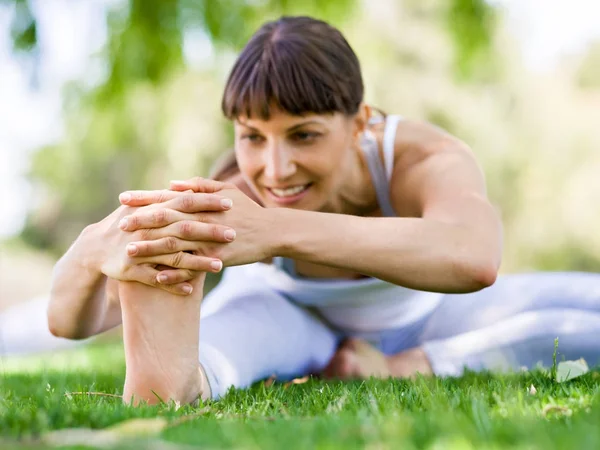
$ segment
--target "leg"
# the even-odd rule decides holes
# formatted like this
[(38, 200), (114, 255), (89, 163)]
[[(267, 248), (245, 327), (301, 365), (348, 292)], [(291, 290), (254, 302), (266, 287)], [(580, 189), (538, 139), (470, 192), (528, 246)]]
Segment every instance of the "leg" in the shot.
[(218, 398), (231, 386), (243, 387), (274, 374), (282, 379), (321, 370), (330, 359), (337, 345), (337, 337), (321, 322), (305, 310), (292, 304), (282, 296), (270, 290), (258, 280), (245, 276), (244, 268), (228, 268), (222, 281), (205, 300), (205, 310), (200, 321), (200, 308), (202, 285), (196, 286), (191, 297), (180, 297), (135, 283), (127, 283), (119, 288), (123, 309), (123, 325), (127, 370), (124, 398), (128, 402), (132, 397), (157, 402), (152, 390), (165, 400), (170, 399), (183, 403), (192, 401), (198, 396)]
[[(531, 368), (539, 362), (548, 367), (552, 362), (554, 338), (559, 336), (559, 353), (568, 359), (585, 358), (591, 365), (600, 362), (600, 344), (596, 341), (600, 330), (600, 274), (571, 273), (538, 273), (501, 276), (494, 286), (472, 294), (448, 295), (423, 326), (412, 348), (397, 350), (387, 357), (364, 341), (352, 342), (341, 347), (327, 370), (341, 378), (362, 378), (370, 376), (408, 377), (417, 374), (459, 375), (465, 367), (475, 370), (488, 369), (518, 369), (523, 366)], [(401, 348), (409, 348), (413, 330), (397, 330)]]
[(225, 394), (230, 387), (246, 387), (259, 380), (275, 375), (280, 379), (286, 379), (322, 371), (334, 353), (338, 343), (338, 337), (324, 324), (305, 309), (290, 302), (283, 296), (267, 288), (259, 281), (245, 278), (242, 270), (235, 271), (231, 268), (217, 288), (208, 295), (201, 321), (200, 360), (207, 374), (213, 397), (217, 398)]
[(532, 368), (539, 362), (548, 367), (552, 362), (554, 338), (559, 337), (559, 353), (566, 359), (585, 358), (591, 366), (600, 362), (600, 344), (596, 338), (600, 333), (600, 274), (572, 273), (539, 273), (501, 276), (494, 286), (476, 293), (446, 296), (438, 309), (432, 314), (421, 337), (424, 351), (428, 357), (436, 375), (459, 375), (465, 367), (474, 370), (516, 370), (522, 367)]

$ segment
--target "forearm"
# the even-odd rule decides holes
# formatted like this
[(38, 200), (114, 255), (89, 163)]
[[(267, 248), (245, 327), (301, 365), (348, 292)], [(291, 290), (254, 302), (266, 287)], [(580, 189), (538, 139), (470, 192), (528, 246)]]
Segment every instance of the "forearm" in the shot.
[(278, 255), (357, 272), (406, 287), (421, 290), (444, 292), (471, 292), (493, 284), (499, 261), (495, 261), (496, 249), (489, 251), (490, 241), (474, 232), (470, 227), (417, 218), (373, 218), (311, 212), (288, 209), (278, 209), (275, 213), (276, 233), (272, 234), (281, 238), (276, 245)]
[[(93, 249), (97, 240), (94, 231), (94, 224), (84, 230), (70, 248), (54, 267), (51, 289), (51, 294), (48, 312), (48, 324), (51, 332), (56, 336), (77, 339), (85, 338), (101, 332), (118, 324), (109, 310), (110, 304), (118, 304), (118, 298), (111, 301), (109, 293), (114, 290), (110, 289), (107, 277), (102, 274), (97, 263)], [(112, 317), (112, 323), (108, 324), (106, 320)]]

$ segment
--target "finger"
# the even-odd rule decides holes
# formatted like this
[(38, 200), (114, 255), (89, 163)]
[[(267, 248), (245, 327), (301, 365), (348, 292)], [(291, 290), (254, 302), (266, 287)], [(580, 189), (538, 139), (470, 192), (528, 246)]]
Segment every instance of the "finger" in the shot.
[(157, 280), (160, 284), (165, 285), (171, 285), (181, 283), (192, 280), (202, 273), (194, 271), (181, 269), (177, 270), (173, 269), (166, 269), (159, 272), (157, 276)]
[(118, 225), (121, 230), (126, 231), (134, 231), (140, 229), (147, 229), (162, 228), (179, 221), (201, 221), (204, 217), (204, 215), (183, 213), (169, 208), (158, 207), (150, 209), (144, 208), (140, 208), (132, 214), (121, 219)]
[(145, 206), (157, 203), (162, 203), (182, 195), (182, 193), (169, 190), (133, 190), (129, 191), (125, 191), (119, 195), (119, 200), (121, 204), (131, 206)]
[[(235, 231), (229, 227), (224, 225), (203, 223), (207, 220), (206, 215), (199, 213), (195, 214), (189, 213), (184, 213), (168, 208), (158, 208), (149, 210), (142, 208), (131, 215), (123, 217), (119, 223), (119, 228), (124, 231), (134, 231), (142, 229), (151, 229), (164, 228), (170, 225), (181, 222), (190, 222), (199, 224), (198, 230), (202, 234), (202, 229), (206, 228), (205, 236), (207, 240), (215, 240), (218, 242), (231, 242), (235, 237)], [(168, 231), (164, 230), (163, 235), (167, 235)]]
[(192, 220), (197, 219), (196, 217), (167, 208), (158, 207), (154, 209), (140, 208), (133, 214), (122, 218), (118, 225), (121, 230), (126, 231), (134, 231), (142, 228), (147, 229), (160, 228), (182, 220)]
[[(182, 239), (178, 237), (171, 235), (153, 240), (136, 241), (131, 243), (126, 246), (127, 255), (131, 257), (148, 257), (173, 253), (183, 251), (197, 251), (200, 245), (198, 241), (207, 242), (207, 241), (227, 243), (232, 242), (235, 238), (235, 231), (226, 227), (204, 224), (200, 224), (208, 228), (217, 227), (217, 231), (206, 231), (204, 237)], [(221, 231), (223, 227), (226, 231)]]
[(141, 283), (152, 287), (156, 287), (176, 295), (186, 296), (192, 293), (193, 289), (192, 284), (185, 282), (180, 282), (176, 284), (172, 283), (168, 284), (162, 284), (157, 281), (157, 276), (160, 272), (147, 265), (137, 265), (130, 268), (130, 277), (131, 281), (137, 281)]
[(195, 177), (186, 181), (178, 180), (172, 180), (170, 183), (170, 189), (177, 191), (183, 191), (187, 189), (190, 189), (198, 193), (214, 193), (219, 191), (229, 186), (228, 184), (220, 181), (199, 177)]
[(177, 253), (166, 254), (155, 256), (140, 258), (138, 264), (143, 263), (160, 264), (177, 269), (185, 269), (200, 272), (208, 272), (217, 273), (222, 269), (223, 265), (222, 261), (218, 259), (210, 257), (192, 254), (184, 252), (175, 252)]
[(175, 198), (166, 203), (165, 206), (178, 211), (187, 213), (210, 212), (212, 211), (217, 212), (227, 210), (231, 208), (233, 203), (231, 199), (216, 194), (204, 193), (195, 193), (191, 194), (180, 194)]

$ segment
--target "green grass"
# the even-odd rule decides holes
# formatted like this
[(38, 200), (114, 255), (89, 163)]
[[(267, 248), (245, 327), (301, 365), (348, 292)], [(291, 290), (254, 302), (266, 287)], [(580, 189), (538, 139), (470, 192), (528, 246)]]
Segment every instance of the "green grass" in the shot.
[[(155, 448), (187, 448), (191, 445), (201, 445), (206, 448), (282, 449), (321, 448), (427, 448), (431, 449), (540, 448), (600, 448), (600, 372), (593, 371), (579, 378), (563, 383), (553, 382), (548, 373), (540, 371), (510, 375), (470, 374), (454, 379), (419, 379), (415, 381), (370, 381), (350, 383), (312, 381), (289, 386), (277, 383), (270, 386), (260, 383), (248, 390), (231, 391), (224, 399), (194, 408), (185, 406), (177, 410), (173, 405), (133, 408), (122, 404), (119, 398), (70, 394), (65, 393), (93, 391), (120, 394), (124, 379), (124, 364), (122, 348), (119, 344), (105, 344), (50, 356), (2, 361), (0, 389), (0, 448), (39, 448), (41, 438), (51, 430), (79, 427), (101, 429), (131, 418), (165, 417), (171, 424), (151, 441), (137, 442), (124, 439), (118, 448), (148, 448), (152, 442), (163, 445)], [(538, 392), (534, 395), (527, 393), (532, 383)], [(184, 415), (191, 415), (188, 421), (180, 420)]]

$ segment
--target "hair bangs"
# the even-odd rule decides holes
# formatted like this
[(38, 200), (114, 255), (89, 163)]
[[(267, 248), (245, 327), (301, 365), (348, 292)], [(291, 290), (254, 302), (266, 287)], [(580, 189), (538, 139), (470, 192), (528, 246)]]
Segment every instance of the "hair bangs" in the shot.
[(234, 65), (226, 85), (222, 101), (222, 109), (225, 116), (231, 120), (241, 117), (270, 119), (273, 109), (300, 116), (312, 113), (319, 114), (339, 112), (347, 114), (355, 114), (362, 100), (363, 88), (358, 60), (339, 32), (323, 22), (302, 18), (284, 18), (276, 22), (269, 23), (262, 27), (249, 42)]
[(240, 67), (237, 73), (232, 73), (231, 83), (227, 85), (224, 96), (223, 111), (226, 117), (233, 119), (241, 116), (248, 117), (257, 117), (263, 120), (269, 120), (273, 108), (294, 115), (304, 115), (310, 113), (329, 113), (341, 110), (331, 86), (327, 86), (326, 81), (320, 78), (317, 65), (294, 57), (292, 53), (285, 51), (274, 52), (262, 58), (251, 66)]

